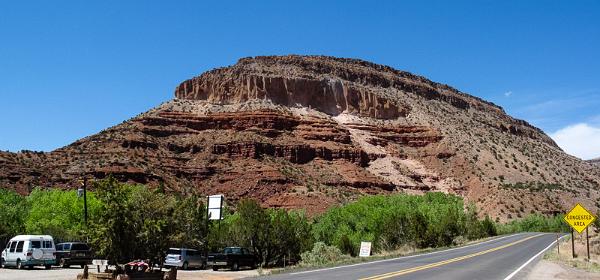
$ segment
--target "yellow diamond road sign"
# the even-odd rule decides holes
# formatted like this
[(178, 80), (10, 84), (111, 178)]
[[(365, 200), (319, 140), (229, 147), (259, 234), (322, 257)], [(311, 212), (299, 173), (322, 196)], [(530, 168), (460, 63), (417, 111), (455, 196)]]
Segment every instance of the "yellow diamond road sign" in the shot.
[(589, 225), (593, 223), (596, 218), (591, 213), (578, 203), (575, 207), (564, 216), (564, 220), (575, 230), (581, 234)]

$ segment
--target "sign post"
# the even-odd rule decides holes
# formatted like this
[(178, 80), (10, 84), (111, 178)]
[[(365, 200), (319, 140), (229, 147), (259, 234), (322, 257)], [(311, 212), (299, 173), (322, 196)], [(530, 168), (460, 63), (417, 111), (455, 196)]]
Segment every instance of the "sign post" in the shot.
[(576, 256), (574, 246), (574, 230), (581, 234), (586, 229), (587, 251), (588, 262), (589, 260), (589, 237), (587, 229), (589, 225), (595, 221), (596, 217), (581, 205), (578, 202), (571, 211), (570, 211), (564, 216), (564, 220), (571, 226), (572, 252), (573, 258), (577, 257)]
[(590, 258), (589, 245), (589, 228), (586, 228), (586, 238), (587, 254), (587, 261), (590, 262)]
[(572, 243), (571, 241), (572, 245), (572, 257), (575, 258), (576, 258), (576, 256), (574, 246), (574, 231), (575, 230), (571, 229), (571, 239)]
[(560, 241), (559, 236), (560, 235), (556, 234), (556, 238), (557, 246), (558, 256), (560, 256)]
[(222, 212), (224, 196), (220, 194), (216, 195), (207, 196), (207, 208), (205, 230), (206, 237), (205, 238), (205, 261), (209, 260), (208, 259), (208, 238), (209, 224), (210, 220), (219, 220), (219, 224), (220, 226), (220, 221), (223, 217), (222, 216)]

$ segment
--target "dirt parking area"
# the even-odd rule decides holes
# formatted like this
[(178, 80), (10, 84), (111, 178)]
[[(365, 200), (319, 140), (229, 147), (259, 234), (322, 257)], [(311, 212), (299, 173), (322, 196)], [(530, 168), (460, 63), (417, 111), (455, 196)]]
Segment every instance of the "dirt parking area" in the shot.
[(13, 269), (0, 269), (0, 280), (27, 280), (31, 279), (42, 280), (75, 280), (78, 273), (82, 273), (83, 270), (79, 268), (77, 269), (73, 268), (69, 269), (55, 268), (48, 270), (41, 268), (35, 268), (33, 269), (25, 269), (21, 270)]
[[(30, 270), (4, 269), (0, 269), (0, 280), (29, 280), (33, 279), (40, 280), (75, 280), (78, 273), (82, 273), (82, 269), (78, 268), (63, 269), (61, 268), (55, 268), (48, 270), (41, 268), (35, 268)], [(227, 271), (197, 270), (191, 270), (189, 271), (178, 271), (178, 279), (183, 280), (224, 280), (237, 279), (249, 277), (258, 276), (257, 270)]]

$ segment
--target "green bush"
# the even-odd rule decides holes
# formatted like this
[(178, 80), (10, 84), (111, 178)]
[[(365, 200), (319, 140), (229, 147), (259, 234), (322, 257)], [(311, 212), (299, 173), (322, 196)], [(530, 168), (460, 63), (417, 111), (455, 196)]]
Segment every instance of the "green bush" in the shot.
[(3, 249), (9, 239), (16, 235), (21, 234), (26, 230), (24, 226), (28, 208), (27, 202), (25, 197), (20, 195), (13, 191), (2, 189), (0, 189), (0, 249)]
[(479, 221), (474, 206), (465, 212), (462, 198), (452, 195), (440, 193), (428, 193), (422, 196), (400, 194), (389, 196), (381, 195), (364, 197), (355, 202), (342, 206), (332, 208), (323, 215), (317, 218), (313, 227), (313, 232), (315, 239), (339, 247), (344, 254), (356, 255), (361, 241), (371, 241), (375, 252), (387, 250), (394, 250), (406, 245), (422, 248), (448, 246), (456, 243), (458, 237), (474, 239), (496, 234), (495, 225), (489, 218), (483, 221)]
[(306, 266), (320, 266), (333, 263), (339, 262), (350, 258), (350, 256), (343, 254), (341, 250), (335, 246), (326, 245), (325, 243), (321, 242), (316, 242), (313, 247), (311, 251), (308, 251), (301, 254), (301, 260), (300, 264)]
[[(66, 241), (85, 240), (84, 201), (82, 197), (78, 197), (76, 190), (62, 190), (56, 189), (48, 190), (44, 190), (36, 188), (26, 197), (28, 208), (27, 216), (25, 222), (25, 233), (30, 234), (48, 234), (53, 236), (57, 242)], [(87, 192), (88, 217), (92, 217), (96, 215), (100, 208), (100, 203), (92, 192)]]
[(310, 249), (312, 245), (311, 225), (308, 220), (303, 214), (296, 212), (290, 212), (280, 209), (264, 209), (254, 200), (243, 200), (238, 203), (236, 211), (233, 215), (227, 215), (222, 222), (212, 223), (209, 235), (209, 243), (212, 251), (219, 250), (226, 246), (240, 246), (247, 247), (253, 250), (264, 265), (268, 266), (282, 264), (283, 259), (294, 261), (300, 260), (300, 253)]
[(539, 214), (531, 214), (524, 218), (520, 219), (513, 220), (507, 223), (498, 226), (498, 232), (501, 234), (506, 234), (518, 232), (566, 232), (570, 231), (569, 226), (564, 221), (562, 216), (547, 217)]
[(120, 183), (110, 176), (107, 180), (95, 182), (96, 196), (100, 202), (100, 210), (91, 219), (91, 229), (89, 235), (93, 246), (99, 256), (104, 256), (113, 263), (121, 263), (136, 259), (147, 259), (154, 263), (162, 260), (167, 249), (172, 246), (199, 245), (205, 234), (204, 207), (195, 197), (179, 201), (173, 196), (164, 194), (159, 190), (153, 191), (141, 185), (135, 186)]

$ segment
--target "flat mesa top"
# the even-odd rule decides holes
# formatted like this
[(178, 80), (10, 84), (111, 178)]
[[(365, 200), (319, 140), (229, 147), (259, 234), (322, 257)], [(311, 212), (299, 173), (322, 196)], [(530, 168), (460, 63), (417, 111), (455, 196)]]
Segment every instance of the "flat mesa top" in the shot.
[(581, 233), (591, 224), (595, 221), (596, 217), (590, 212), (578, 203), (578, 204), (564, 216), (564, 220), (575, 230), (579, 233)]

